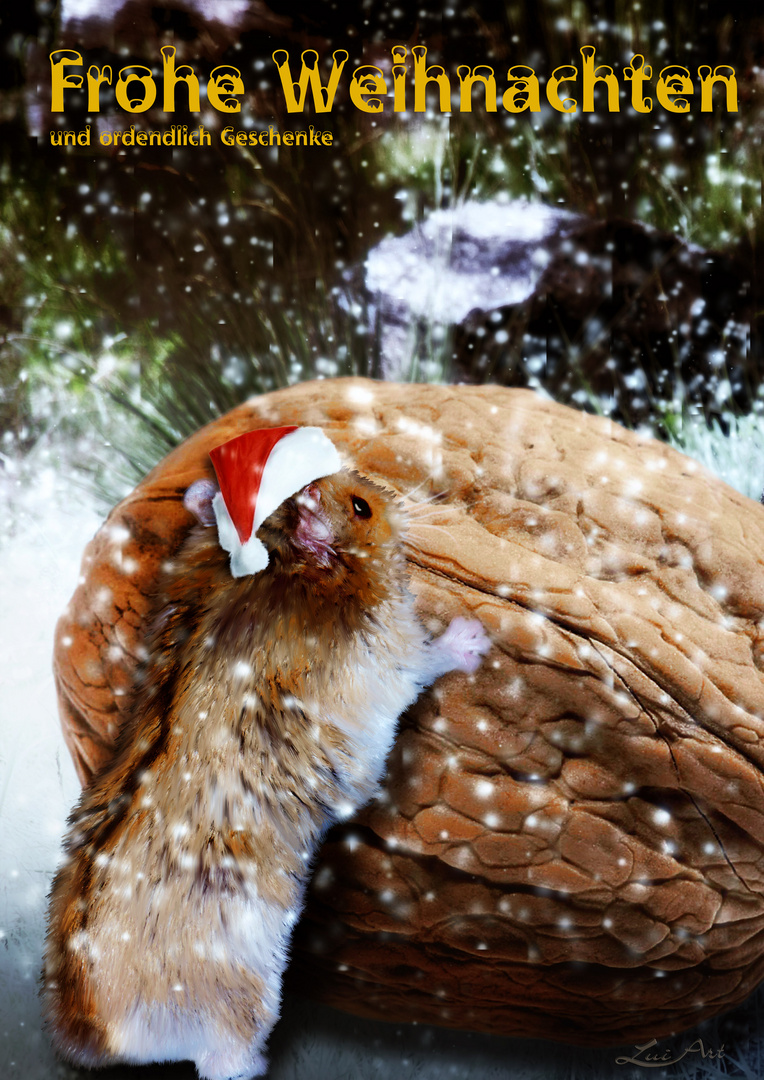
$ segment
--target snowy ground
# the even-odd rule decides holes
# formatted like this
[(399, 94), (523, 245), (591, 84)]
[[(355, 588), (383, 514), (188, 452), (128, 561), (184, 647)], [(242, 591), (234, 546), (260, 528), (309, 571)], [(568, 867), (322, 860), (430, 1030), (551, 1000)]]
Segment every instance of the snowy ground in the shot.
[(64, 822), (79, 789), (78, 781), (59, 732), (51, 663), (53, 628), (76, 584), (82, 550), (99, 522), (95, 512), (50, 463), (40, 460), (34, 488), (23, 478), (0, 472), (0, 658), (0, 851), (0, 1062), (7, 1061), (3, 1076), (50, 1077), (58, 1074), (40, 1030), (36, 993), (43, 936), (43, 913), (52, 870), (56, 864)]
[[(80, 789), (59, 729), (50, 661), (55, 622), (75, 587), (82, 550), (101, 519), (92, 501), (54, 457), (40, 450), (34, 463), (34, 482), (0, 468), (0, 690), (0, 1077), (28, 1080), (75, 1077), (81, 1074), (57, 1062), (41, 1029), (37, 993), (47, 890), (57, 861), (65, 819)], [(273, 1080), (441, 1080), (584, 1080), (643, 1076), (643, 1070), (616, 1064), (619, 1051), (577, 1051), (543, 1042), (522, 1042), (406, 1025), (398, 1027), (362, 1021), (296, 998), (288, 998), (271, 1043)], [(706, 1048), (726, 1044), (727, 1056), (717, 1067), (693, 1054), (666, 1070), (658, 1069), (650, 1075), (702, 1080), (723, 1076), (762, 1077), (764, 1065), (756, 1024), (764, 1009), (755, 1002), (722, 1026), (710, 1025), (703, 1033)], [(134, 1080), (190, 1080), (195, 1071), (188, 1065), (103, 1071), (104, 1080), (130, 1076)], [(693, 1041), (687, 1033), (668, 1042), (677, 1056)]]

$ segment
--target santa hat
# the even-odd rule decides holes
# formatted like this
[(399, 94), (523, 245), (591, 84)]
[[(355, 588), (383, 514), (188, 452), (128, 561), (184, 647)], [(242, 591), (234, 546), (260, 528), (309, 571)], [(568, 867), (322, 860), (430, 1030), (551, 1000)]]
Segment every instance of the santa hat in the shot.
[(221, 489), (212, 502), (221, 546), (231, 555), (230, 565), (233, 577), (255, 574), (267, 566), (269, 558), (267, 549), (255, 534), (262, 523), (284, 500), (312, 482), (340, 470), (342, 466), (337, 450), (320, 428), (288, 426), (250, 431), (211, 450), (210, 455)]

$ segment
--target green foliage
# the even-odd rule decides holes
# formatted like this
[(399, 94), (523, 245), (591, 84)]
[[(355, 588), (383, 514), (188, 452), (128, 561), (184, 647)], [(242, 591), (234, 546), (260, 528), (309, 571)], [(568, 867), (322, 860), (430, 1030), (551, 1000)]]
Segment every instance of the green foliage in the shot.
[[(522, 197), (597, 216), (616, 215), (633, 218), (702, 245), (750, 254), (760, 241), (764, 118), (744, 24), (735, 23), (722, 4), (679, 6), (660, 0), (601, 5), (593, 0), (547, 0), (536, 7), (514, 2), (480, 5), (459, 16), (472, 35), (446, 34), (429, 42), (428, 62), (443, 63), (456, 88), (456, 66), (464, 56), (494, 65), (500, 95), (511, 64), (531, 64), (544, 79), (559, 64), (581, 63), (580, 46), (594, 45), (598, 64), (612, 64), (621, 84), (621, 112), (608, 113), (603, 86), (596, 89), (594, 114), (561, 115), (543, 100), (540, 114), (486, 113), (478, 85), (472, 113), (414, 115), (386, 112), (375, 119), (341, 103), (329, 118), (336, 147), (309, 153), (214, 147), (208, 151), (141, 149), (111, 157), (96, 149), (54, 148), (24, 138), (22, 120), (4, 145), (0, 169), (0, 449), (7, 454), (30, 448), (43, 432), (57, 431), (71, 439), (91, 429), (119, 447), (131, 476), (139, 473), (186, 434), (253, 394), (309, 378), (378, 371), (374, 330), (360, 304), (348, 312), (346, 276), (384, 234), (404, 232), (430, 210), (469, 198)], [(672, 116), (656, 104), (650, 116), (634, 113), (622, 69), (634, 53), (643, 53), (655, 76), (669, 63), (683, 63), (696, 76), (698, 63), (737, 61), (741, 112), (700, 114), (697, 90), (688, 116)], [(412, 362), (411, 379), (449, 379), (449, 340), (432, 327), (428, 359)], [(16, 91), (3, 97), (4, 115), (19, 102)], [(248, 103), (259, 124), (268, 116)]]

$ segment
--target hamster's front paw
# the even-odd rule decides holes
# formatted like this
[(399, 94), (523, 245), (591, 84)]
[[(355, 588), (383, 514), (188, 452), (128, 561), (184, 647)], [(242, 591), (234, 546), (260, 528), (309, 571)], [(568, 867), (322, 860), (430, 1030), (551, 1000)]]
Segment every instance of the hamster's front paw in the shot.
[(470, 673), (477, 671), (483, 658), (491, 647), (491, 642), (479, 620), (458, 616), (453, 618), (445, 632), (435, 643), (452, 661), (451, 668)]

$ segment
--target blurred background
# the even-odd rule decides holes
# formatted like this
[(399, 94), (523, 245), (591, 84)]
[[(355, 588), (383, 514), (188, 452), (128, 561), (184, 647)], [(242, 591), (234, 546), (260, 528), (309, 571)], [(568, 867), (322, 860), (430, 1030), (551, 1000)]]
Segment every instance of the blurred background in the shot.
[[(535, 5), (487, 0), (466, 4), (364, 0), (349, 14), (329, 0), (292, 0), (270, 7), (259, 0), (36, 0), (0, 14), (0, 573), (3, 583), (0, 635), (6, 660), (0, 685), (0, 1056), (10, 1076), (74, 1076), (54, 1060), (39, 1029), (36, 989), (46, 892), (77, 783), (58, 733), (49, 663), (53, 626), (76, 582), (79, 553), (107, 509), (184, 436), (254, 394), (308, 379), (354, 374), (383, 378), (528, 386), (569, 404), (651, 432), (690, 453), (754, 499), (764, 488), (762, 190), (764, 175), (764, 18), (728, 1), (543, 0)], [(274, 1038), (274, 1077), (597, 1077), (642, 1075), (608, 1051), (581, 1051), (430, 1029), (385, 1027), (308, 1005), (292, 994)], [(65, 114), (50, 114), (50, 51), (77, 48), (86, 66), (145, 64), (161, 75), (161, 46), (170, 44), (205, 82), (220, 63), (239, 67), (246, 88), (241, 113), (229, 120), (202, 101), (202, 116), (185, 112), (182, 86), (173, 116), (156, 109), (128, 118), (104, 86), (101, 113), (88, 115), (86, 94), (67, 90)], [(349, 71), (364, 63), (390, 70), (392, 45), (420, 43), (451, 78), (454, 109), (442, 114), (431, 89), (426, 112), (362, 114), (348, 100)], [(706, 1046), (728, 1046), (719, 1062), (690, 1054), (658, 1076), (763, 1076), (758, 998), (703, 1033)], [(335, 49), (347, 49), (350, 58), (330, 114), (287, 114), (272, 52), (287, 48), (296, 72), (303, 48), (315, 48), (325, 82)], [(619, 77), (621, 111), (609, 112), (604, 87), (596, 88), (594, 112), (563, 115), (547, 105), (542, 84), (556, 66), (580, 63), (585, 44)], [(478, 86), (472, 112), (459, 112), (457, 66), (491, 64), (501, 95), (510, 65), (530, 65), (542, 81), (541, 112), (487, 112)], [(670, 64), (688, 67), (696, 88), (687, 114), (635, 113), (623, 71), (637, 53), (658, 73)], [(101, 147), (97, 136), (134, 123), (148, 130), (203, 123), (213, 136), (211, 147)], [(218, 134), (229, 122), (244, 130), (317, 126), (334, 134), (332, 148), (225, 147)], [(700, 113), (698, 68), (730, 64), (737, 74), (738, 112), (726, 112), (722, 87), (716, 87), (712, 112)], [(89, 127), (91, 146), (52, 146), (51, 133)], [(161, 1075), (191, 1076), (193, 1070), (178, 1065)]]
[[(2, 454), (17, 458), (54, 429), (75, 440), (98, 429), (118, 450), (127, 486), (180, 438), (249, 395), (300, 380), (351, 373), (536, 386), (567, 402), (685, 442), (693, 416), (724, 431), (761, 403), (761, 231), (764, 20), (723, 2), (545, 0), (538, 5), (482, 0), (471, 6), (362, 2), (352, 20), (326, 0), (280, 4), (276, 14), (258, 0), (36, 1), (2, 17), (5, 46), (0, 74), (0, 342)], [(177, 64), (192, 63), (203, 87), (213, 66), (237, 65), (247, 89), (236, 128), (307, 127), (316, 116), (286, 113), (272, 52), (286, 47), (296, 73), (302, 48), (316, 48), (325, 78), (337, 47), (350, 53), (334, 106), (318, 125), (333, 132), (332, 148), (225, 147), (218, 136), (227, 119), (202, 101), (202, 117), (184, 112), (185, 90), (179, 87), (174, 115), (155, 109), (128, 118), (105, 86), (101, 113), (88, 117), (85, 92), (67, 90), (65, 113), (50, 115), (50, 50), (66, 46), (83, 52), (85, 65), (144, 63), (160, 75), (162, 44), (175, 45)], [(411, 237), (434, 210), (453, 215), (440, 224), (438, 254), (484, 289), (484, 278), (512, 278), (512, 229), (526, 212), (521, 200), (569, 215), (564, 245), (553, 219), (530, 235), (538, 278), (450, 322), (441, 310), (430, 320), (420, 306), (392, 356), (380, 349), (390, 322), (406, 321), (389, 296), (389, 280), (406, 252), (389, 241)], [(542, 80), (541, 113), (486, 112), (478, 85), (472, 112), (440, 113), (434, 88), (428, 92), (428, 112), (363, 114), (348, 101), (349, 71), (364, 62), (390, 69), (392, 44), (428, 44), (428, 63), (442, 63), (458, 96), (457, 65), (491, 64), (501, 93), (508, 65), (530, 65)], [(583, 44), (596, 47), (596, 63), (612, 65), (621, 87), (620, 112), (608, 112), (604, 85), (597, 86), (594, 112), (564, 115), (547, 105), (542, 83), (557, 65), (578, 63)], [(637, 53), (658, 73), (674, 63), (689, 68), (695, 87), (688, 114), (634, 112), (623, 69)], [(213, 136), (210, 148), (100, 148), (97, 135), (129, 124), (153, 128), (203, 122)], [(731, 64), (738, 80), (738, 113), (726, 112), (723, 87), (716, 86), (713, 112), (701, 114), (697, 67)], [(448, 252), (461, 206), (488, 203), (487, 224), (468, 224), (462, 248)], [(51, 132), (82, 129), (92, 126), (91, 147), (51, 147)], [(470, 243), (477, 229), (484, 248), (510, 252), (497, 268)]]

